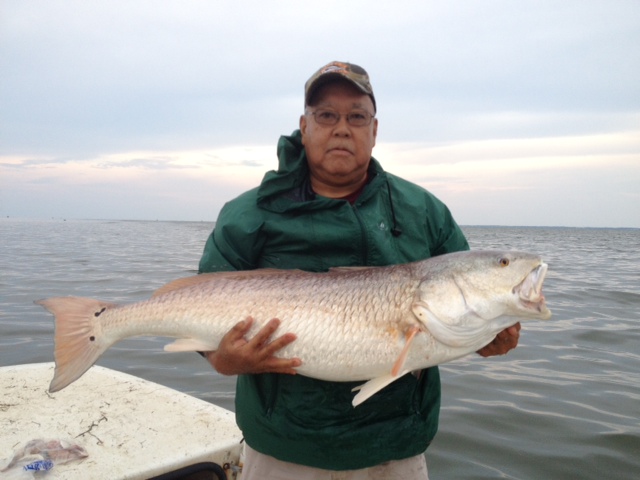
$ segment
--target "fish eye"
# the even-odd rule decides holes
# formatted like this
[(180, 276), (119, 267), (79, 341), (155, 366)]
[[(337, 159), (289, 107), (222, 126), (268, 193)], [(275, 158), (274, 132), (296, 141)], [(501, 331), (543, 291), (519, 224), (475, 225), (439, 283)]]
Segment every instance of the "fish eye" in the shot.
[(505, 258), (503, 257), (499, 259), (499, 262), (500, 266), (505, 267), (507, 267), (508, 266), (510, 262), (508, 258)]

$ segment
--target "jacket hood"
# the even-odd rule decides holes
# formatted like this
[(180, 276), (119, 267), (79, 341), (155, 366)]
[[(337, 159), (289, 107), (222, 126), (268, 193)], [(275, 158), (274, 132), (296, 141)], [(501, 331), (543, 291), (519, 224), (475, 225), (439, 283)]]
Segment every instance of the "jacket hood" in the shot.
[[(310, 186), (309, 171), (306, 154), (303, 144), (300, 130), (296, 130), (289, 136), (281, 136), (277, 145), (277, 153), (279, 162), (278, 170), (267, 171), (257, 191), (257, 203), (259, 207), (269, 211), (278, 212), (283, 212), (301, 209), (310, 210), (325, 208), (339, 200), (316, 196)], [(376, 160), (372, 156), (369, 171), (370, 181), (368, 187), (384, 178), (384, 172)], [(365, 188), (361, 198), (366, 198), (366, 193), (369, 188)]]
[(302, 142), (300, 130), (295, 130), (291, 136), (281, 136), (277, 144), (278, 170), (272, 170), (267, 172), (263, 178), (258, 190), (258, 203), (260, 204), (275, 196), (280, 195), (304, 184), (309, 177), (309, 173), (305, 150)]

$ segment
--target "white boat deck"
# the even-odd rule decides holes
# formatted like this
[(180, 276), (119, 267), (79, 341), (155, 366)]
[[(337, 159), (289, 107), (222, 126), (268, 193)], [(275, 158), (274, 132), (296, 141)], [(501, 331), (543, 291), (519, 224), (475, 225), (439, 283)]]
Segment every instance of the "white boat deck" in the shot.
[[(48, 393), (48, 385), (53, 376), (54, 363), (46, 363), (0, 367), (0, 470), (12, 457), (14, 452), (28, 442), (38, 438), (70, 440), (84, 447), (89, 456), (82, 460), (54, 466), (46, 475), (47, 479), (84, 480), (145, 479), (202, 462), (214, 462), (221, 466), (238, 466), (242, 436), (234, 421), (234, 414), (227, 410), (169, 388), (126, 374), (95, 365), (78, 380), (61, 391), (52, 394)], [(235, 478), (230, 468), (227, 473), (230, 479)]]

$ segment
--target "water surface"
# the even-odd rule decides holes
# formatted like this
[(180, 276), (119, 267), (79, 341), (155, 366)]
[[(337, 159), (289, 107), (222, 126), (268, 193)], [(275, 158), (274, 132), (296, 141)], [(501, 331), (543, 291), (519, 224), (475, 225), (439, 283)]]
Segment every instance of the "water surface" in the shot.
[[(440, 430), (427, 455), (432, 480), (476, 479), (640, 479), (640, 230), (494, 227), (464, 227), (473, 249), (517, 249), (541, 254), (550, 266), (544, 292), (553, 314), (552, 320), (523, 323), (520, 347), (505, 356), (486, 359), (474, 355), (442, 366), (443, 396)], [(51, 316), (32, 301), (56, 295), (88, 296), (116, 302), (130, 302), (147, 298), (156, 288), (173, 279), (196, 273), (198, 259), (213, 224), (196, 222), (44, 221), (1, 219), (0, 224), (0, 365), (45, 362), (53, 360), (53, 325)], [(109, 350), (97, 363), (172, 387), (233, 410), (234, 379), (217, 375), (196, 353), (170, 354), (162, 351), (166, 338), (138, 338), (125, 340)]]

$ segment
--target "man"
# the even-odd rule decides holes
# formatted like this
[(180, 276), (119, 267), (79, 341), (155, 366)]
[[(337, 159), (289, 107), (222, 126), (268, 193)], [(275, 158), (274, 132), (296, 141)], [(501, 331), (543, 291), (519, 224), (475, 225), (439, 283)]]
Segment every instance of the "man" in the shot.
[[(467, 241), (446, 206), (423, 188), (385, 172), (371, 155), (377, 135), (376, 103), (367, 73), (359, 66), (334, 61), (317, 71), (305, 85), (305, 113), (300, 117), (299, 130), (278, 142), (279, 169), (266, 174), (261, 185), (226, 204), (206, 245), (200, 264), (200, 272), (272, 268), (324, 271), (335, 266), (384, 265), (404, 263), (468, 248)], [(278, 359), (273, 355), (296, 338), (290, 332), (271, 340), (280, 322), (273, 318), (254, 338), (245, 339), (253, 321), (249, 318), (235, 326), (221, 342), (217, 351), (206, 354), (213, 367), (222, 374), (237, 374), (236, 419), (246, 439), (247, 451), (243, 479), (382, 478), (427, 479), (427, 470), (423, 454), (437, 431), (440, 400), (440, 381), (437, 366), (402, 377), (355, 409), (351, 406), (352, 388), (362, 382), (327, 382), (293, 374), (304, 359)], [(517, 345), (519, 325), (501, 333), (494, 342), (479, 353), (485, 356), (505, 353)]]

